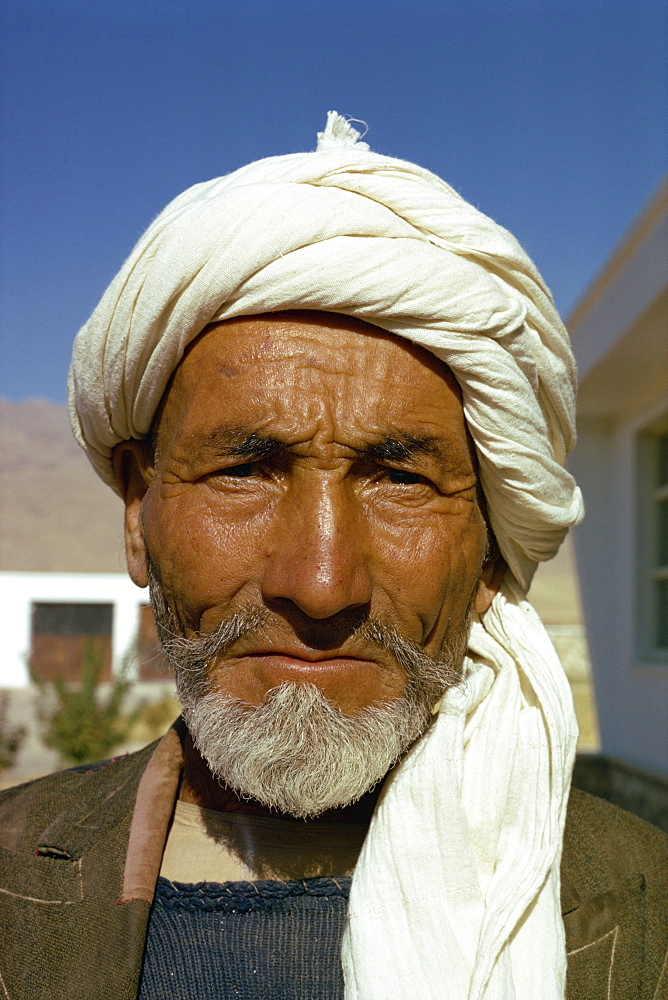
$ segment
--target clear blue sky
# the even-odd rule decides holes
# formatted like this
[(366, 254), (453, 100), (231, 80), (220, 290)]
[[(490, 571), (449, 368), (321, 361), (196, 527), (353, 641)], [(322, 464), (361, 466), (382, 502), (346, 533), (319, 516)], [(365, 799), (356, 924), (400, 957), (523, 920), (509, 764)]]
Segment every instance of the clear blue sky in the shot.
[(657, 185), (666, 167), (666, 5), (658, 0), (457, 0), (84, 0), (0, 0), (2, 62), (0, 395), (15, 400), (37, 395), (63, 401), (71, 341), (142, 230), (168, 200), (189, 184), (221, 174), (260, 156), (312, 148), (329, 108), (368, 121), (371, 149), (417, 161), (440, 174), (469, 199), (516, 234), (540, 266), (562, 312), (567, 314)]

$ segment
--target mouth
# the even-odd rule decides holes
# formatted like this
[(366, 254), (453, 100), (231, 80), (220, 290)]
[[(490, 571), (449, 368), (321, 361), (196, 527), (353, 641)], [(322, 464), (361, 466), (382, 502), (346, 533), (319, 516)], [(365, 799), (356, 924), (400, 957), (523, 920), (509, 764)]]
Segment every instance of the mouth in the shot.
[(353, 714), (357, 709), (378, 701), (384, 701), (400, 695), (405, 683), (405, 676), (394, 665), (384, 663), (375, 651), (363, 657), (358, 650), (316, 650), (282, 645), (277, 648), (231, 650), (215, 662), (220, 687), (249, 704), (260, 704), (266, 700), (268, 692), (287, 683), (310, 684), (319, 688), (327, 698), (348, 714)]
[(371, 668), (377, 670), (381, 665), (376, 656), (362, 656), (341, 652), (282, 649), (269, 649), (260, 651), (237, 654), (236, 658), (245, 660), (252, 669), (266, 676), (267, 682), (275, 677), (275, 685), (283, 681), (294, 680), (307, 681), (311, 678), (321, 681), (328, 676), (356, 673)]
[(322, 664), (330, 661), (345, 660), (365, 661), (376, 657), (363, 656), (350, 652), (307, 649), (277, 648), (269, 648), (261, 650), (244, 652), (240, 655), (253, 658), (260, 658), (275, 657), (298, 663), (311, 664)]
[(244, 660), (248, 662), (273, 662), (297, 669), (318, 669), (323, 670), (335, 665), (375, 663), (380, 669), (396, 669), (396, 659), (391, 650), (385, 649), (380, 642), (371, 641), (362, 634), (348, 636), (342, 641), (327, 643), (305, 641), (299, 636), (280, 634), (277, 629), (276, 634), (254, 634), (242, 637), (222, 652), (221, 664), (228, 660)]

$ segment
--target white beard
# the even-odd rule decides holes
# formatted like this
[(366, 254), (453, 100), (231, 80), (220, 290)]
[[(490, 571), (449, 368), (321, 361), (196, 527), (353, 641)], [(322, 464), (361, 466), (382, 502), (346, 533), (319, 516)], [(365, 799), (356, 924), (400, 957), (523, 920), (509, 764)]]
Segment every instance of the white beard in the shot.
[(347, 717), (313, 684), (291, 682), (272, 689), (261, 706), (249, 706), (215, 691), (183, 705), (185, 721), (195, 744), (207, 762), (213, 775), (241, 795), (251, 797), (266, 806), (297, 817), (313, 817), (329, 809), (346, 805), (360, 798), (382, 778), (423, 729), (426, 721), (423, 713), (416, 712), (405, 698), (371, 706)]

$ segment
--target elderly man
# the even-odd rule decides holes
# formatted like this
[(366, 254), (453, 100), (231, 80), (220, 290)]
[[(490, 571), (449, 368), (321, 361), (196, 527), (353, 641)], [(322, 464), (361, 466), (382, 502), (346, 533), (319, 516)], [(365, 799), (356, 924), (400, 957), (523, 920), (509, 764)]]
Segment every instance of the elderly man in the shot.
[(99, 474), (125, 498), (127, 563), (134, 582), (149, 587), (162, 646), (174, 669), (184, 716), (160, 742), (135, 755), (54, 776), (5, 794), (1, 804), (4, 935), (0, 979), (7, 998), (315, 998), (492, 1000), (619, 997), (655, 999), (666, 995), (666, 843), (659, 830), (576, 792), (566, 808), (577, 731), (568, 686), (542, 625), (524, 597), (537, 562), (549, 559), (581, 512), (580, 496), (563, 464), (573, 438), (573, 365), (566, 335), (538, 273), (514, 239), (431, 174), (411, 164), (372, 154), (346, 121), (332, 112), (316, 152), (268, 159), (184, 192), (151, 224), (76, 341), (70, 382), (72, 423)]

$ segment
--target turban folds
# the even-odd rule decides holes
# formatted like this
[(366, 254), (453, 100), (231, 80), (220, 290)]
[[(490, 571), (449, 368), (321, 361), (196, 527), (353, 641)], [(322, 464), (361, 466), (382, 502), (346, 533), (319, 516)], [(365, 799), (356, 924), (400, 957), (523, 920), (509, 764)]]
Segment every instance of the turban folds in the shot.
[(536, 268), (512, 236), (465, 201), (439, 178), (414, 164), (370, 152), (343, 119), (331, 115), (317, 152), (268, 158), (184, 191), (165, 208), (143, 235), (76, 339), (70, 373), (70, 412), (75, 434), (103, 479), (115, 488), (110, 458), (113, 447), (122, 440), (145, 437), (166, 387), (187, 346), (211, 321), (293, 308), (350, 314), (429, 349), (451, 368), (461, 387), (467, 423), (476, 446), (491, 523), (503, 555), (524, 590), (528, 588), (536, 563), (553, 557), (567, 530), (581, 515), (581, 496), (563, 465), (574, 436), (574, 365), (566, 331)]
[(166, 207), (143, 235), (76, 340), (70, 376), (70, 412), (75, 434), (103, 479), (115, 487), (110, 454), (119, 441), (146, 436), (170, 378), (190, 342), (212, 321), (287, 309), (322, 310), (351, 315), (425, 347), (449, 366), (460, 385), (467, 424), (474, 442), (491, 525), (510, 571), (487, 613), (472, 623), (461, 683), (446, 692), (433, 725), (388, 776), (355, 871), (342, 953), (347, 1000), (442, 1000), (560, 1000), (565, 980), (564, 932), (559, 907), (559, 861), (577, 730), (568, 684), (545, 630), (524, 596), (537, 563), (554, 555), (568, 528), (581, 518), (581, 495), (563, 465), (574, 436), (574, 366), (566, 332), (537, 270), (512, 236), (466, 202), (438, 177), (413, 164), (370, 152), (347, 122), (332, 111), (316, 152), (268, 158), (185, 191)]

